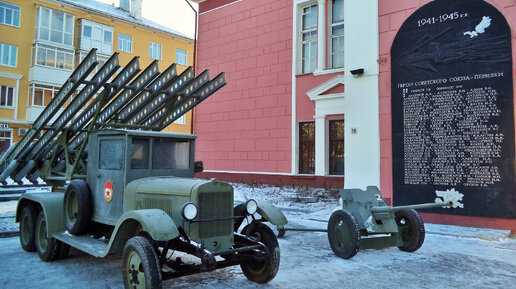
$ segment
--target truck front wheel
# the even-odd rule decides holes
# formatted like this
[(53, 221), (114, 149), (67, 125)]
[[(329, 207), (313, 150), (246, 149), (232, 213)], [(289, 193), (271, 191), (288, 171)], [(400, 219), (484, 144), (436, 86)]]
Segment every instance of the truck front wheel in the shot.
[[(249, 236), (257, 239), (267, 247), (268, 253), (263, 261), (253, 260), (248, 261), (240, 265), (244, 274), (250, 281), (261, 284), (264, 284), (272, 280), (276, 275), (278, 271), (280, 263), (280, 248), (274, 233), (267, 225), (260, 223), (256, 223), (249, 234)], [(243, 234), (247, 231), (247, 226), (242, 229)]]
[(123, 279), (125, 288), (161, 288), (161, 273), (158, 258), (150, 242), (144, 237), (138, 236), (130, 239), (126, 244), (123, 253)]

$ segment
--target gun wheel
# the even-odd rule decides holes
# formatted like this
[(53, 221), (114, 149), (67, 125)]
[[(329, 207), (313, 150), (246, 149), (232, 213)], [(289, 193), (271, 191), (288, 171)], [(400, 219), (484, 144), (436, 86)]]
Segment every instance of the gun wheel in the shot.
[(38, 215), (36, 210), (32, 205), (28, 205), (23, 207), (20, 219), (19, 229), (20, 235), (19, 235), (21, 247), (28, 252), (32, 252), (36, 251), (35, 238), (36, 223), (36, 219)]
[(72, 180), (67, 187), (64, 199), (64, 220), (66, 229), (72, 234), (77, 235), (85, 233), (89, 223), (91, 214), (91, 197), (88, 186), (83, 180)]
[[(264, 284), (272, 280), (276, 275), (278, 271), (280, 263), (280, 248), (274, 233), (267, 225), (260, 223), (255, 223), (254, 226), (250, 232), (248, 232), (249, 236), (256, 238), (267, 247), (268, 253), (263, 261), (259, 260), (251, 260), (241, 264), (240, 266), (247, 279), (255, 283)], [(242, 229), (243, 233), (247, 232), (249, 224)]]
[(348, 212), (344, 210), (337, 210), (331, 216), (328, 225), (328, 240), (333, 251), (339, 258), (348, 259), (356, 255), (360, 247), (360, 230), (356, 218)]
[(408, 252), (413, 252), (419, 249), (422, 245), (424, 241), (425, 237), (425, 231), (424, 224), (421, 217), (415, 210), (411, 209), (412, 210), (403, 210), (395, 212), (395, 219), (401, 234), (403, 245), (398, 247), (400, 250)]
[(151, 243), (144, 237), (138, 236), (130, 239), (126, 244), (123, 253), (123, 279), (125, 288), (161, 288), (161, 273), (157, 255), (153, 248)]

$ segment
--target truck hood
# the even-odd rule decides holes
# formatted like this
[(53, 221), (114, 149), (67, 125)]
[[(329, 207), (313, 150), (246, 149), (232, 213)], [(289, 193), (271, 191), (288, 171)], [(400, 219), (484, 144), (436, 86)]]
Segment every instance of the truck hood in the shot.
[(134, 180), (129, 183), (126, 188), (126, 193), (139, 193), (160, 194), (180, 196), (190, 196), (192, 189), (203, 184), (213, 182), (217, 182), (213, 180), (207, 180), (191, 178), (187, 178), (167, 176), (160, 176), (158, 177), (148, 177)]

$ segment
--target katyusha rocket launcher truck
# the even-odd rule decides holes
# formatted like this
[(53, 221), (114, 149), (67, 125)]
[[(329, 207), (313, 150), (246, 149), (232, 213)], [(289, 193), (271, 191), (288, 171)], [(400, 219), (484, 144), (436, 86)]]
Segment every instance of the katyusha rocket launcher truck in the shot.
[[(118, 63), (118, 54), (114, 54), (93, 76), (92, 72), (98, 63), (96, 53), (93, 49), (64, 84), (21, 141), (9, 149), (0, 160), (0, 183), (10, 179), (17, 183), (42, 180), (52, 187), (51, 193), (27, 193), (22, 195), (17, 206), (16, 221), (20, 223), (20, 242), (23, 249), (28, 252), (37, 251), (41, 260), (47, 262), (66, 257), (71, 246), (101, 259), (111, 253), (123, 253), (122, 272), (125, 288), (160, 288), (163, 280), (209, 271), (238, 264), (247, 278), (255, 283), (266, 283), (274, 278), (279, 268), (280, 251), (275, 234), (264, 222), (270, 222), (274, 225), (283, 225), (287, 221), (279, 209), (267, 203), (254, 200), (235, 206), (232, 186), (221, 181), (194, 179), (194, 172), (202, 170), (202, 163), (194, 161), (195, 135), (160, 132), (225, 84), (223, 72), (211, 80), (207, 70), (195, 76), (191, 66), (179, 74), (174, 63), (160, 74), (156, 60), (141, 72), (137, 56), (122, 69)], [(182, 252), (183, 260), (176, 252)]]

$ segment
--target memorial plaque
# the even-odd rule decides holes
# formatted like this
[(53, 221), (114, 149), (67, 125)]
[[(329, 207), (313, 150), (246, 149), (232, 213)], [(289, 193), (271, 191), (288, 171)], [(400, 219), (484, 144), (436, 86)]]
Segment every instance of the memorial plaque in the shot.
[(429, 3), (419, 9), (406, 20), (398, 32), (391, 48), (392, 94), (393, 196), (395, 205), (403, 205), (432, 202), (440, 195), (447, 194), (462, 195), (463, 208), (424, 210), (430, 212), (488, 217), (516, 218), (515, 149), (511, 41), (510, 28), (505, 18), (496, 8), (481, 0), (437, 0)]

